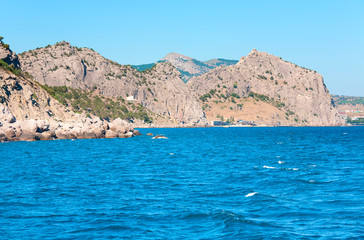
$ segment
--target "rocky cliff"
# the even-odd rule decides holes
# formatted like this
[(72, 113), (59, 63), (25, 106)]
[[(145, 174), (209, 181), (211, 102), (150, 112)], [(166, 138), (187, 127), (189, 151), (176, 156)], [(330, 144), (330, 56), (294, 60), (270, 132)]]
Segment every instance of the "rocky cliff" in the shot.
[[(232, 112), (238, 113), (239, 111), (245, 114), (235, 116), (235, 119), (240, 116), (246, 118), (243, 120), (253, 120), (261, 124), (284, 125), (338, 125), (344, 122), (337, 116), (337, 112), (333, 106), (331, 97), (321, 75), (314, 71), (300, 67), (292, 63), (285, 61), (280, 58), (264, 52), (253, 51), (243, 58), (235, 65), (224, 67), (218, 67), (203, 75), (191, 79), (187, 84), (200, 98), (206, 112), (210, 110), (210, 116), (209, 120), (221, 117), (229, 118)], [(227, 112), (221, 112), (218, 117), (214, 110), (226, 108)], [(265, 105), (258, 108), (257, 102)]]
[(52, 97), (39, 85), (31, 79), (29, 75), (18, 68), (17, 56), (9, 50), (7, 46), (0, 45), (0, 53), (8, 53), (1, 56), (0, 61), (0, 141), (23, 140), (43, 140), (71, 138), (91, 138), (114, 137), (129, 137), (135, 134), (130, 124), (120, 119), (118, 119), (110, 123), (102, 120), (100, 118), (76, 114), (65, 107)]
[(133, 97), (133, 101), (137, 102), (154, 113), (160, 115), (165, 118), (175, 125), (188, 125), (205, 124), (204, 114), (196, 98), (187, 88), (181, 79), (180, 72), (167, 62), (161, 62), (155, 65), (152, 69), (142, 72), (138, 71), (129, 65), (121, 65), (105, 58), (91, 49), (74, 47), (67, 42), (62, 42), (54, 45), (33, 50), (20, 54), (20, 60), (22, 69), (32, 74), (37, 82), (51, 86), (67, 86), (78, 89), (96, 89), (103, 95), (113, 97), (120, 97), (124, 99), (128, 97)]

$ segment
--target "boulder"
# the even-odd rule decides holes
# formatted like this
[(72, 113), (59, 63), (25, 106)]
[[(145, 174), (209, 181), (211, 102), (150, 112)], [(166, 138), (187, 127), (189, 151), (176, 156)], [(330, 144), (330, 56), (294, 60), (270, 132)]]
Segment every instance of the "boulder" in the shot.
[(105, 138), (114, 138), (118, 137), (118, 134), (111, 130), (106, 130), (105, 134)]
[(115, 132), (119, 133), (123, 133), (127, 132), (130, 128), (130, 124), (123, 120), (119, 118), (118, 118), (109, 123), (109, 129)]
[(168, 139), (168, 138), (162, 135), (158, 135), (154, 137), (152, 138), (154, 139)]

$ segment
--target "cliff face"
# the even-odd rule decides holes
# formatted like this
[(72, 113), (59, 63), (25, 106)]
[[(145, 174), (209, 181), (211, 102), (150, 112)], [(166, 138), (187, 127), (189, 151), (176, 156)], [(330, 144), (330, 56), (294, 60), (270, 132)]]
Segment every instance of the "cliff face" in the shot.
[[(254, 50), (245, 58), (243, 57), (236, 65), (225, 67), (219, 67), (201, 76), (192, 78), (187, 84), (189, 88), (195, 90), (196, 94), (200, 96), (207, 94), (211, 91), (216, 95), (221, 94), (225, 97), (234, 96), (244, 99), (250, 97), (276, 105), (277, 109), (270, 114), (267, 118), (274, 119), (275, 123), (283, 123), (283, 125), (336, 125), (343, 124), (342, 120), (337, 116), (337, 112), (333, 106), (331, 97), (324, 83), (321, 75), (314, 71), (299, 67), (293, 63), (287, 62), (278, 57), (265, 53)], [(245, 110), (242, 102), (239, 110)], [(267, 121), (260, 121), (264, 124)], [(285, 116), (280, 113), (286, 113)]]
[(0, 115), (0, 120), (7, 121), (14, 118), (19, 121), (24, 120), (31, 119), (54, 120), (59, 120), (64, 121), (67, 119), (71, 119), (75, 117), (73, 112), (71, 112), (65, 108), (57, 101), (49, 96), (46, 91), (29, 79), (11, 73), (0, 68), (0, 111), (8, 113), (4, 115)]
[(138, 102), (148, 109), (169, 119), (176, 124), (187, 124), (191, 125), (198, 124), (203, 124), (205, 120), (203, 112), (198, 102), (185, 85), (180, 77), (180, 73), (170, 64), (166, 62), (157, 63), (151, 70), (140, 72), (128, 65), (120, 65), (103, 57), (91, 49), (74, 47), (65, 41), (54, 45), (26, 52), (20, 55), (20, 60), (22, 69), (32, 74), (37, 82), (51, 86), (68, 86), (73, 88), (86, 89), (97, 88), (100, 94), (113, 97), (120, 97), (125, 99), (129, 96), (134, 96), (134, 101)]

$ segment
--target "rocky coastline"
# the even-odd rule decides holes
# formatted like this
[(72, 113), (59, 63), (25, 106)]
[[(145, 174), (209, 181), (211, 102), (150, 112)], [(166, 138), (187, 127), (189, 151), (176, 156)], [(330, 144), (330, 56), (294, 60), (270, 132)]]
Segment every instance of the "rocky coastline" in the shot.
[(0, 123), (0, 142), (9, 141), (29, 141), (44, 140), (67, 139), (81, 139), (104, 138), (127, 138), (140, 135), (139, 131), (134, 129), (129, 123), (119, 118), (112, 121), (108, 122), (97, 117), (93, 118), (85, 118), (79, 121), (71, 121), (63, 122), (40, 120), (35, 120), (33, 119), (20, 121)]

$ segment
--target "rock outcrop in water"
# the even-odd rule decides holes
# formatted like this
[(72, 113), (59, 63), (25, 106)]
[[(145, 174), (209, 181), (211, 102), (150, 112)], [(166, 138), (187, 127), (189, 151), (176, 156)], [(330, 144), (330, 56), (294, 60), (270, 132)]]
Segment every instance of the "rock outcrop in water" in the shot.
[(168, 62), (161, 62), (155, 65), (152, 69), (142, 72), (138, 71), (129, 65), (121, 65), (105, 58), (91, 49), (73, 47), (67, 42), (62, 42), (54, 45), (29, 51), (20, 55), (20, 61), (23, 69), (33, 75), (37, 82), (51, 86), (68, 86), (73, 88), (86, 89), (97, 88), (100, 94), (107, 96), (125, 98), (132, 97), (133, 101), (137, 102), (154, 113), (162, 116), (167, 119), (175, 126), (182, 126), (205, 125), (206, 121), (200, 105), (196, 98), (182, 81), (180, 72)]
[[(266, 53), (253, 50), (246, 58), (244, 57), (235, 65), (224, 67), (219, 67), (201, 76), (192, 78), (187, 84), (189, 88), (194, 90), (200, 98), (205, 110), (207, 116), (211, 119), (222, 117), (229, 118), (230, 115), (241, 112), (241, 115), (235, 115), (235, 121), (237, 117), (241, 117), (245, 120), (252, 120), (261, 124), (278, 125), (310, 125), (325, 126), (340, 125), (344, 123), (338, 116), (337, 112), (332, 103), (331, 96), (323, 81), (323, 77), (315, 71), (303, 68), (289, 62), (285, 61), (280, 58)], [(227, 109), (224, 111), (219, 111), (223, 108)], [(248, 112), (243, 111), (248, 108)]]

